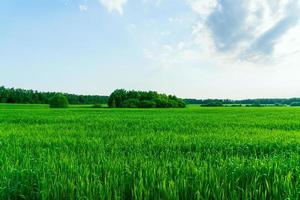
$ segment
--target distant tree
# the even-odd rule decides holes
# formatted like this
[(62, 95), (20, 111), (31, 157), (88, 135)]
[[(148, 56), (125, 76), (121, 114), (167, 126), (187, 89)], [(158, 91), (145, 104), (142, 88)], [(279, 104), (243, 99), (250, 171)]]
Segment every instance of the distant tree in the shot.
[(295, 106), (300, 106), (300, 102), (293, 102), (289, 104), (291, 105), (289, 106), (297, 107)]
[(239, 100), (221, 99), (184, 99), (185, 103), (190, 104), (209, 104), (212, 102), (217, 101), (221, 101), (223, 105), (241, 104), (244, 105), (259, 105), (257, 104), (266, 105), (273, 105), (277, 104), (284, 105), (289, 105), (290, 103), (300, 101), (300, 99), (298, 98), (293, 98), (291, 99), (249, 99)]
[(116, 101), (113, 99), (111, 103), (112, 104), (109, 104), (110, 107), (115, 108), (116, 108)]
[(100, 104), (95, 104), (91, 107), (94, 108), (102, 108), (102, 105)]
[(180, 99), (177, 101), (179, 108), (185, 108), (186, 106), (186, 102), (185, 104), (184, 100)]
[[(110, 95), (108, 99), (108, 103), (109, 107), (118, 107), (122, 107), (122, 103), (127, 99), (127, 91), (123, 89), (118, 89), (116, 90)], [(113, 106), (113, 102), (116, 105), (114, 106)]]
[(232, 104), (230, 105), (228, 106), (230, 107), (242, 107), (242, 104)]
[(140, 106), (140, 102), (139, 99), (132, 98), (130, 99), (125, 100), (122, 104), (122, 107), (127, 108), (138, 108)]
[(155, 108), (156, 107), (156, 103), (154, 101), (146, 100), (142, 100), (140, 103), (139, 107), (142, 108)]
[[(0, 86), (0, 103), (12, 103), (33, 104), (49, 104), (50, 99), (57, 93), (51, 92), (40, 92), (32, 90), (28, 90), (11, 88), (6, 88), (2, 86), (1, 88)], [(106, 104), (108, 99), (108, 96), (86, 95), (65, 94), (67, 93), (63, 94), (66, 96), (70, 104)]]
[(136, 91), (130, 90), (132, 91), (128, 91), (127, 94), (127, 98), (130, 99), (140, 99), (140, 93)]
[(17, 102), (14, 98), (10, 97), (7, 99), (7, 103), (16, 103)]
[(148, 91), (150, 92), (142, 91), (127, 91), (123, 89), (117, 89), (110, 95), (108, 99), (108, 103), (109, 107), (136, 108), (138, 107), (143, 108), (183, 108), (186, 106), (184, 100), (180, 99), (175, 96), (171, 95), (160, 94), (154, 91)]
[(255, 101), (251, 104), (246, 105), (246, 107), (264, 107), (265, 105), (260, 103), (260, 101), (256, 101), (258, 100)]
[(263, 107), (264, 105), (258, 102), (256, 102), (250, 105), (253, 107)]
[(168, 100), (166, 99), (160, 98), (158, 98), (154, 100), (156, 104), (156, 107), (159, 108), (168, 108), (169, 104), (168, 105)]
[(55, 95), (51, 98), (49, 102), (50, 106), (50, 108), (67, 108), (69, 104), (68, 99), (62, 94), (57, 94)]
[(209, 101), (201, 105), (201, 106), (206, 107), (222, 107), (223, 105), (222, 101), (220, 101), (214, 100), (216, 101)]

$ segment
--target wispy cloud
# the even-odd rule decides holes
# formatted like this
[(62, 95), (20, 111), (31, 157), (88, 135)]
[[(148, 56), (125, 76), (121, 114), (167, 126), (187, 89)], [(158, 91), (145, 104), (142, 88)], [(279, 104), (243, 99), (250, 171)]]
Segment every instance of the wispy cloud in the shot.
[(86, 5), (79, 5), (79, 8), (80, 12), (84, 12), (88, 11), (88, 6)]
[(127, 0), (99, 0), (102, 5), (110, 12), (116, 12), (120, 14), (121, 15), (123, 15), (123, 7), (127, 2)]
[(211, 12), (217, 8), (218, 8), (218, 4), (217, 0), (186, 0), (188, 4), (190, 4), (191, 7), (194, 12), (195, 12), (203, 18), (206, 18)]
[[(215, 51), (221, 53), (232, 54), (236, 57), (242, 60), (251, 60), (252, 58), (273, 56), (274, 48), (287, 31), (294, 28), (298, 23), (300, 15), (300, 8), (298, 0), (280, 0), (276, 1), (268, 0), (264, 1), (258, 0), (238, 0), (234, 1), (230, 0), (211, 0), (207, 1), (197, 0), (186, 0), (192, 9), (199, 17), (197, 24), (194, 29), (193, 33), (198, 43), (213, 43)], [(211, 40), (211, 42), (205, 41), (203, 40)]]
[(219, 2), (220, 9), (214, 10), (211, 14), (207, 19), (206, 24), (212, 33), (213, 38), (216, 46), (218, 50), (222, 51), (226, 51), (236, 47), (238, 43), (246, 39), (249, 35), (245, 22), (247, 15), (246, 10), (245, 1), (241, 0), (236, 0), (233, 4), (231, 0), (223, 0), (221, 3)]
[(284, 16), (277, 22), (271, 27), (259, 36), (259, 37), (255, 38), (255, 40), (250, 46), (248, 51), (253, 52), (257, 54), (265, 54), (270, 55), (274, 52), (274, 47), (279, 40), (287, 31), (296, 26), (299, 19), (299, 7), (297, 7), (297, 3), (296, 2), (292, 2), (286, 6), (286, 11)]

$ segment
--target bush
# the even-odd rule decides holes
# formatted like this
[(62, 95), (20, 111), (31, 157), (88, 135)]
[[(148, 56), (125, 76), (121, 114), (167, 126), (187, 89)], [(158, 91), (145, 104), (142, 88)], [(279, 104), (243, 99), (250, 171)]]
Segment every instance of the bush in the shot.
[(49, 102), (50, 106), (50, 108), (67, 108), (69, 104), (68, 99), (66, 98), (67, 97), (61, 94), (57, 94), (51, 98)]
[(140, 102), (140, 106), (138, 107), (143, 108), (155, 108), (156, 107), (156, 103), (153, 101), (148, 100), (144, 100)]
[(293, 102), (289, 105), (292, 106), (300, 106), (300, 102)]

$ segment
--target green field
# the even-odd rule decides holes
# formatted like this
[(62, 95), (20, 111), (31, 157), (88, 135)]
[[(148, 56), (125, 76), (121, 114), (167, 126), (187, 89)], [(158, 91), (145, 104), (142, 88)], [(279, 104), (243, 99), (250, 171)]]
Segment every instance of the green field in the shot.
[(184, 109), (95, 109), (80, 107), (59, 110), (37, 105), (0, 105), (0, 199), (191, 199), (300, 199), (300, 108), (209, 108), (191, 107)]

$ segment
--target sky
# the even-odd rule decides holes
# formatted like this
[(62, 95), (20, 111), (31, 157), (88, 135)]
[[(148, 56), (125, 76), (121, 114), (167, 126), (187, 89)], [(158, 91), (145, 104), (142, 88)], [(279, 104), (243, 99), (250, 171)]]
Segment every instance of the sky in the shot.
[(227, 98), (234, 99), (257, 98), (300, 97), (300, 0), (294, 0), (102, 0), (2, 0), (0, 9), (0, 86), (30, 89), (42, 91), (57, 91), (81, 94), (109, 95), (113, 90), (119, 88), (141, 90), (154, 90), (162, 93), (173, 94), (183, 98)]

